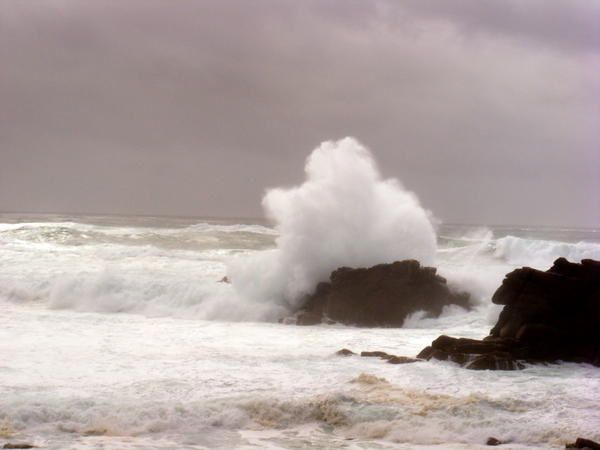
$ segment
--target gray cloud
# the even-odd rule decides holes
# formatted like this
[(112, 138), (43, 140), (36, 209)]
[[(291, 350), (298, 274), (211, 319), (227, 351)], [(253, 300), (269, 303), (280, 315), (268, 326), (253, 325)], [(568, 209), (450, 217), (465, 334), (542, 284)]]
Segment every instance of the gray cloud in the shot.
[(403, 3), (404, 8), (414, 14), (450, 21), (458, 26), (465, 34), (495, 34), (508, 39), (513, 39), (517, 42), (527, 38), (539, 46), (560, 47), (567, 51), (597, 52), (600, 44), (600, 2), (584, 0), (562, 0), (550, 2), (543, 0), (509, 0), (484, 2), (476, 0), (454, 0), (450, 2), (442, 0), (409, 0)]
[(371, 147), (387, 176), (398, 176), (443, 220), (457, 222), (554, 224), (592, 226), (600, 225), (600, 160), (597, 137), (600, 120), (600, 47), (598, 43), (599, 2), (479, 2), (463, 0), (450, 2), (278, 1), (54, 1), (26, 2), (7, 0), (0, 7), (0, 210), (246, 216), (260, 216), (260, 199), (265, 187), (299, 181), (304, 158), (320, 141), (352, 134)]

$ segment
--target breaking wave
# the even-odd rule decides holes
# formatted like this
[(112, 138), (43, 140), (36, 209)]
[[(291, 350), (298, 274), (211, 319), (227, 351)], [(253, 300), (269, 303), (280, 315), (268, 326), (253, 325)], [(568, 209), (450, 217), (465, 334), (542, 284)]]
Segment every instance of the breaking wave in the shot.
[(244, 258), (230, 265), (230, 272), (235, 288), (244, 298), (293, 306), (319, 282), (327, 279), (331, 271), (341, 266), (361, 267), (407, 259), (415, 259), (426, 265), (434, 264), (436, 249), (436, 237), (429, 213), (421, 207), (416, 196), (405, 189), (397, 179), (384, 179), (379, 172), (371, 153), (353, 138), (346, 138), (339, 141), (322, 143), (308, 158), (305, 166), (306, 180), (297, 187), (270, 189), (264, 197), (263, 203), (267, 216), (275, 222), (275, 227), (279, 234), (274, 250)]
[[(326, 142), (313, 151), (306, 161), (306, 180), (297, 187), (270, 189), (262, 202), (274, 228), (261, 223), (166, 221), (142, 224), (140, 218), (123, 219), (117, 224), (78, 223), (74, 220), (0, 224), (0, 300), (17, 303), (38, 302), (51, 308), (110, 313), (127, 312), (153, 316), (169, 316), (214, 320), (276, 320), (295, 308), (295, 302), (339, 266), (366, 266), (410, 258), (418, 259), (424, 264), (435, 264), (453, 289), (470, 292), (474, 304), (485, 307), (506, 273), (521, 265), (546, 270), (556, 258), (563, 257), (576, 262), (588, 258), (600, 260), (600, 232), (581, 230), (520, 229), (492, 228), (440, 225), (437, 240), (429, 213), (421, 207), (415, 195), (403, 188), (399, 180), (382, 178), (370, 152), (355, 140), (348, 138), (335, 142)], [(450, 309), (439, 319), (425, 319), (417, 313), (406, 321), (408, 326), (421, 328), (454, 321), (464, 313)], [(488, 316), (493, 321), (498, 312), (492, 308)], [(219, 283), (227, 274), (233, 283)]]

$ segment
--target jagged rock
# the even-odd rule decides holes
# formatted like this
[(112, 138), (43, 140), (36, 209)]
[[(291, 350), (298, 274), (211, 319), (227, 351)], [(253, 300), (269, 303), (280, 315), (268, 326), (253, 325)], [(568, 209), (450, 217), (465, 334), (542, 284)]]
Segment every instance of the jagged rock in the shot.
[(525, 267), (509, 273), (491, 300), (497, 304), (505, 305), (496, 324), (491, 331), (489, 336), (481, 340), (466, 339), (441, 336), (420, 352), (418, 358), (454, 361), (470, 369), (514, 370), (524, 368), (523, 362), (539, 363), (561, 361), (584, 362), (600, 366), (600, 335), (597, 331), (600, 324), (600, 261), (584, 260), (579, 264), (570, 262), (560, 257), (548, 271), (541, 271)]
[(323, 282), (318, 284), (313, 294), (307, 297), (297, 317), (297, 324), (306, 325), (321, 323), (324, 318), (345, 324), (361, 326), (401, 326), (409, 314), (422, 310), (433, 316), (438, 316), (446, 305), (455, 304), (466, 308), (470, 306), (468, 293), (457, 294), (450, 291), (444, 278), (436, 274), (436, 268), (421, 267), (418, 261), (407, 260), (388, 264), (382, 264), (367, 268), (340, 268), (331, 273), (330, 282)]
[(566, 444), (565, 448), (568, 449), (583, 449), (596, 450), (600, 450), (600, 443), (595, 442), (591, 440), (582, 438), (577, 438), (576, 443)]
[(498, 340), (490, 341), (461, 338), (453, 338), (448, 336), (442, 335), (432, 342), (432, 345), (422, 350), (416, 358), (425, 359), (449, 360), (459, 364), (469, 369), (478, 370), (511, 370), (520, 369), (524, 367), (522, 363), (517, 360), (511, 352), (514, 341), (510, 340)]
[(564, 360), (586, 362), (600, 364), (600, 335), (597, 331), (600, 324), (600, 261), (584, 260), (579, 264), (569, 262), (564, 258), (558, 258), (547, 272), (526, 268), (518, 269), (508, 274), (500, 287), (491, 299), (495, 304), (505, 305), (496, 324), (489, 334), (495, 337), (512, 338), (528, 348), (526, 357), (545, 361)]

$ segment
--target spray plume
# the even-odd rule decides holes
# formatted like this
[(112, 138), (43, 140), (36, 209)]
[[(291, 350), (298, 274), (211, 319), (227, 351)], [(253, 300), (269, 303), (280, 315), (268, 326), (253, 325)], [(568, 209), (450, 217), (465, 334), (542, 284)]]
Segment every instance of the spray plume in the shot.
[(306, 179), (301, 185), (290, 188), (269, 189), (262, 201), (267, 217), (274, 222), (279, 233), (276, 249), (243, 258), (231, 264), (229, 271), (235, 288), (244, 299), (279, 304), (284, 311), (294, 307), (302, 296), (312, 291), (318, 282), (327, 279), (331, 271), (341, 266), (368, 266), (405, 259), (416, 259), (425, 264), (433, 264), (436, 250), (436, 235), (429, 215), (420, 205), (416, 195), (404, 189), (398, 179), (383, 179), (370, 152), (353, 138), (324, 142), (308, 156), (305, 167)]

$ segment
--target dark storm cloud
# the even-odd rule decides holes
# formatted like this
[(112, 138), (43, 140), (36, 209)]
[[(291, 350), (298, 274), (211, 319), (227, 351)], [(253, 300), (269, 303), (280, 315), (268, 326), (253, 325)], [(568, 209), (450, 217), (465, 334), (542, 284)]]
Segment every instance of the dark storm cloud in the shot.
[(353, 135), (372, 148), (386, 175), (399, 177), (443, 220), (465, 222), (600, 225), (600, 152), (598, 148), (600, 48), (598, 44), (599, 2), (567, 1), (546, 2), (414, 1), (405, 2), (311, 1), (57, 1), (24, 2), (14, 0), (0, 3), (0, 210), (247, 216), (260, 216), (260, 198), (265, 187), (300, 181), (304, 157), (322, 140)]

